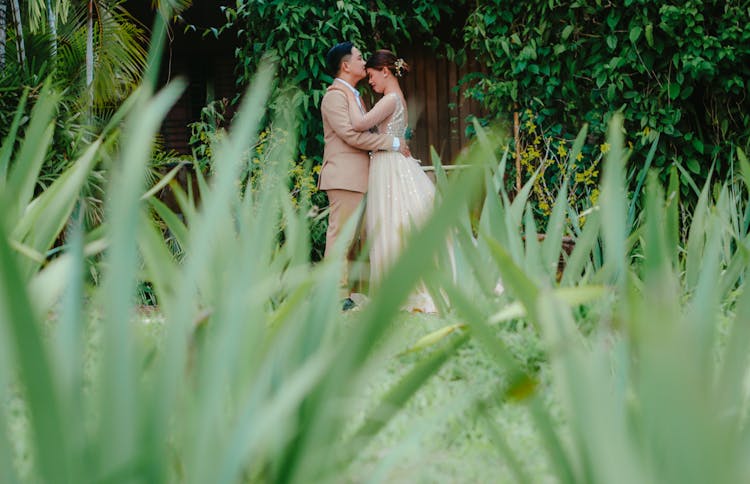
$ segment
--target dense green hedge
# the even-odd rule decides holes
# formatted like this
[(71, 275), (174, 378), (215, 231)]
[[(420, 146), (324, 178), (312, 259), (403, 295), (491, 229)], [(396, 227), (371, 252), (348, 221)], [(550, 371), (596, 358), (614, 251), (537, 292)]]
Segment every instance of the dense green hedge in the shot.
[(525, 2), (507, 2), (499, 0), (480, 0), (463, 29), (467, 48), (476, 51), (487, 72), (473, 83), (472, 94), (487, 107), (492, 117), (507, 118), (513, 110), (531, 111), (537, 124), (544, 126), (553, 137), (569, 137), (585, 122), (590, 124), (590, 144), (602, 143), (606, 126), (614, 110), (624, 112), (629, 140), (635, 150), (647, 150), (656, 132), (662, 133), (653, 162), (656, 167), (665, 167), (676, 162), (688, 173), (698, 181), (703, 180), (714, 162), (720, 175), (727, 176), (734, 146), (747, 147), (750, 127), (750, 104), (746, 83), (750, 76), (750, 1), (694, 0), (667, 2), (652, 0), (626, 0), (622, 2), (537, 0)]

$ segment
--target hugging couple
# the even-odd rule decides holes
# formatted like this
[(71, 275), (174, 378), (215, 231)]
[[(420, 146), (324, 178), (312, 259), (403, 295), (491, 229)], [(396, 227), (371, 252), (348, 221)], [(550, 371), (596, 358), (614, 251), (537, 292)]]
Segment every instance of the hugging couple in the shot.
[[(425, 221), (433, 207), (435, 186), (423, 171), (418, 161), (412, 158), (404, 137), (408, 118), (405, 99), (399, 81), (409, 72), (408, 64), (388, 50), (377, 50), (366, 62), (360, 51), (349, 41), (332, 47), (325, 58), (328, 71), (335, 78), (323, 98), (321, 106), (325, 143), (323, 161), (318, 186), (327, 192), (330, 207), (325, 256), (329, 258), (341, 229), (356, 211), (367, 193), (364, 228), (370, 244), (370, 290), (377, 291), (382, 278), (402, 249), (405, 232)], [(414, 312), (436, 313), (436, 308), (433, 300), (421, 283), (409, 297), (404, 309)], [(355, 86), (366, 77), (374, 92), (383, 96), (368, 111)], [(347, 266), (340, 281), (345, 310), (355, 305), (350, 296)], [(346, 241), (349, 247), (353, 241)]]

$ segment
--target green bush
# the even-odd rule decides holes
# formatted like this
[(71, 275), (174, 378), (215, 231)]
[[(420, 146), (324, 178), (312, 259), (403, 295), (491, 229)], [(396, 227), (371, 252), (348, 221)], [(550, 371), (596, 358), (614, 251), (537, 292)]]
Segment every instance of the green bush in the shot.
[(705, 181), (713, 165), (720, 180), (728, 177), (733, 169), (726, 155), (739, 146), (746, 149), (750, 140), (750, 99), (746, 96), (750, 67), (750, 34), (745, 27), (750, 21), (750, 10), (747, 5), (708, 0), (691, 0), (674, 6), (651, 0), (628, 0), (621, 4), (602, 2), (550, 2), (546, 0), (510, 3), (493, 0), (482, 0), (471, 14), (464, 29), (465, 47), (475, 53), (487, 72), (473, 76), (471, 94), (483, 104), (491, 116), (508, 120), (514, 111), (530, 110), (552, 138), (571, 141), (578, 127), (585, 123), (590, 125), (589, 145), (591, 150), (602, 143), (612, 112), (623, 112), (630, 147), (643, 158), (649, 149), (656, 133), (663, 134), (652, 163), (665, 181), (670, 165), (682, 167), (681, 182), (683, 195), (691, 195), (691, 177), (698, 186)]
[[(281, 160), (277, 158), (279, 154), (279, 147), (289, 144), (296, 134), (269, 122), (260, 134), (256, 143), (242, 155), (243, 167), (240, 177), (240, 182), (243, 187), (257, 188), (262, 184), (266, 176), (273, 171), (277, 164), (281, 163), (289, 165), (289, 189), (296, 209), (307, 210), (311, 219), (310, 237), (311, 255), (313, 261), (321, 260), (325, 249), (327, 222), (327, 213), (324, 209), (327, 205), (325, 193), (317, 190), (317, 175), (320, 170), (320, 164), (315, 165), (304, 155), (300, 155), (298, 159)], [(191, 145), (196, 166), (204, 175), (210, 175), (216, 167), (211, 163), (215, 155), (213, 150), (227, 135), (226, 109), (229, 100), (223, 99), (211, 103), (202, 110), (200, 121), (191, 124)], [(282, 100), (284, 110), (294, 112), (296, 108), (293, 100), (287, 97)]]

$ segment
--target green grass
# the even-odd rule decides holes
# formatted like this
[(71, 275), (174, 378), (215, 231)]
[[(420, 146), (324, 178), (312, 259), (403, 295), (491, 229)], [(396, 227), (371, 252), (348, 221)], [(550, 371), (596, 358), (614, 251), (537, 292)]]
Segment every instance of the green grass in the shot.
[[(367, 446), (362, 454), (354, 461), (345, 474), (351, 482), (455, 482), (514, 482), (505, 460), (491, 440), (485, 419), (475, 413), (475, 400), (492, 394), (504, 375), (475, 343), (470, 342), (459, 350), (443, 368), (427, 382)], [(367, 374), (367, 383), (356, 397), (360, 420), (381, 396), (420, 358), (419, 354), (402, 354), (406, 347), (424, 335), (441, 327), (447, 321), (438, 317), (406, 315), (394, 322), (395, 334), (376, 356)], [(531, 418), (524, 405), (509, 401), (491, 410), (489, 416), (517, 454), (523, 456), (523, 465), (538, 483), (552, 477), (539, 436), (535, 434)], [(540, 350), (538, 336), (528, 329), (524, 330), (503, 328), (497, 335), (509, 341), (518, 357), (528, 359), (530, 366), (547, 366), (537, 360)]]

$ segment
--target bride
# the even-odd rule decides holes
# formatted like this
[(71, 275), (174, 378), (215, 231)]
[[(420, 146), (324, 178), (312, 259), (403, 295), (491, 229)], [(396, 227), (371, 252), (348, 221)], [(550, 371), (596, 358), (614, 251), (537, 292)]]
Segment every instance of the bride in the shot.
[[(370, 251), (370, 288), (377, 288), (384, 274), (400, 253), (406, 233), (414, 225), (419, 225), (426, 220), (433, 207), (435, 192), (435, 186), (422, 169), (418, 161), (411, 157), (406, 157), (398, 151), (377, 151), (371, 153), (367, 198), (366, 227), (371, 246)], [(352, 125), (356, 131), (366, 131), (376, 127), (379, 133), (392, 135), (404, 140), (407, 123), (406, 103), (398, 80), (409, 71), (408, 64), (388, 50), (378, 50), (366, 61), (366, 71), (373, 91), (383, 96), (368, 113), (363, 113), (352, 98), (349, 103)], [(437, 313), (434, 301), (422, 283), (408, 299), (405, 309), (415, 312)]]

